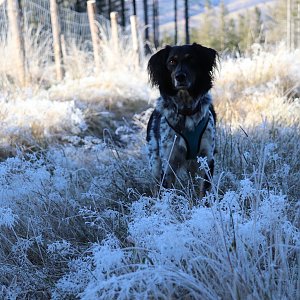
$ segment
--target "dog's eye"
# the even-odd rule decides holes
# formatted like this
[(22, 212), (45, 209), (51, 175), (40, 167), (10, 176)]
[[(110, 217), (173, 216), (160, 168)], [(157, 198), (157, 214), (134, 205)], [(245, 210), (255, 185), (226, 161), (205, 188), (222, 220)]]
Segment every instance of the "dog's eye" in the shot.
[(177, 64), (177, 60), (175, 59), (170, 59), (169, 64), (173, 66)]

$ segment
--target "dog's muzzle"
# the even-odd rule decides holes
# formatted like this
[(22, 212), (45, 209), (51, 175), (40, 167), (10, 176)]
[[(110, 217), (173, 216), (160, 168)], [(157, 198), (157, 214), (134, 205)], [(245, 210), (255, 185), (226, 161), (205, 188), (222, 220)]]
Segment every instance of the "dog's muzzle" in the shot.
[(180, 89), (188, 89), (190, 87), (190, 83), (188, 79), (186, 74), (183, 72), (179, 72), (175, 74), (174, 79), (174, 84), (175, 88), (179, 90)]

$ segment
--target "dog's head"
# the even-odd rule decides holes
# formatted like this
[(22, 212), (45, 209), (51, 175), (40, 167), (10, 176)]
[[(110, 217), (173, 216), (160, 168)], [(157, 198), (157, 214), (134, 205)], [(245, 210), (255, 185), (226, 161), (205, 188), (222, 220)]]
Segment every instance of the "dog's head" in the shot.
[(158, 86), (162, 95), (176, 95), (179, 90), (187, 90), (191, 96), (196, 97), (203, 95), (209, 91), (212, 86), (214, 70), (216, 66), (217, 56), (217, 52), (210, 48), (195, 43), (191, 45), (175, 46), (167, 46), (163, 49), (159, 51), (150, 58), (148, 65), (148, 70), (151, 82), (154, 86)]

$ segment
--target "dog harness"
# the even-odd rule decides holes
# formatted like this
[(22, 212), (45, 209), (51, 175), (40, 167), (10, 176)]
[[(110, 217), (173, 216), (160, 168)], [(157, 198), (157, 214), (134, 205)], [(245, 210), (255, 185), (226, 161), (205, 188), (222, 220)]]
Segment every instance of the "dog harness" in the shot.
[(187, 129), (181, 130), (171, 125), (167, 119), (166, 117), (166, 120), (169, 126), (184, 139), (187, 149), (187, 153), (186, 158), (187, 160), (196, 159), (198, 154), (203, 134), (208, 124), (209, 118), (209, 113), (207, 113), (205, 117), (201, 119), (197, 126), (196, 126), (194, 130), (191, 131)]

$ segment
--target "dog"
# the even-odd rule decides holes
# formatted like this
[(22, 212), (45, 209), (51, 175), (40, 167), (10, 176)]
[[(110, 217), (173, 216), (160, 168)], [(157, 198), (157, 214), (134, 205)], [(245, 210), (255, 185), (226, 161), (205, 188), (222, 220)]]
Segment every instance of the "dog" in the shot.
[[(172, 188), (176, 181), (183, 182), (192, 178), (193, 182), (197, 175), (203, 179), (199, 186), (200, 198), (204, 197), (211, 187), (209, 177), (213, 177), (214, 167), (216, 115), (209, 92), (213, 85), (214, 73), (217, 67), (218, 55), (214, 49), (208, 48), (194, 42), (192, 45), (174, 46), (167, 46), (152, 56), (148, 63), (148, 71), (151, 84), (159, 88), (160, 96), (157, 101), (156, 106), (150, 117), (147, 127), (147, 141), (150, 166), (154, 178), (166, 188)], [(200, 170), (197, 157), (206, 157), (209, 171)]]

